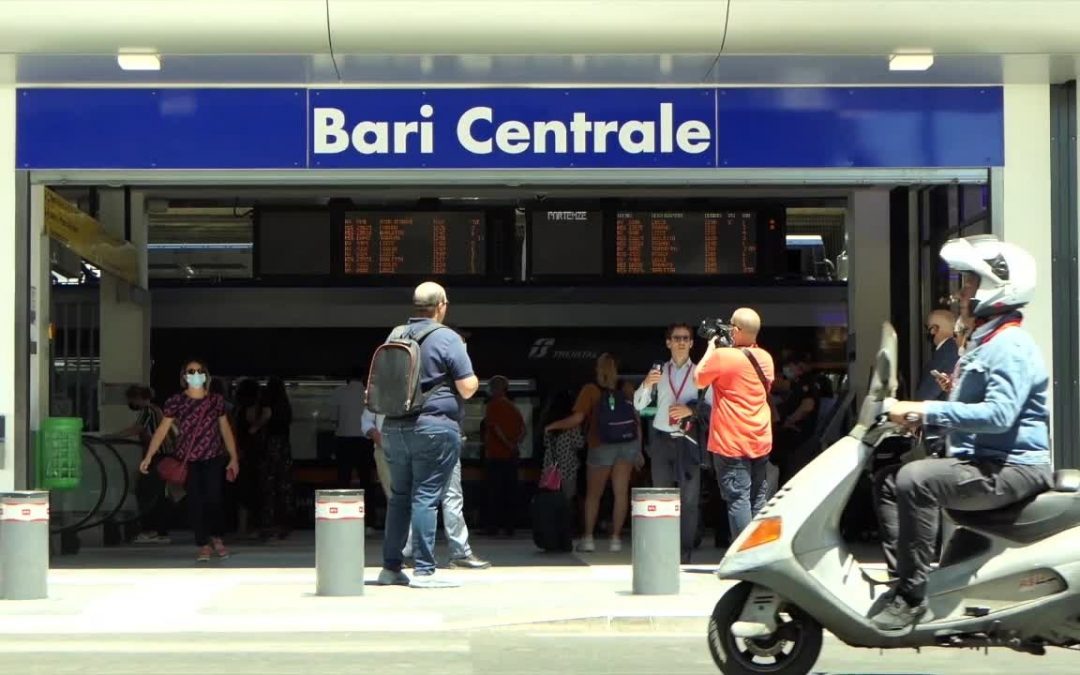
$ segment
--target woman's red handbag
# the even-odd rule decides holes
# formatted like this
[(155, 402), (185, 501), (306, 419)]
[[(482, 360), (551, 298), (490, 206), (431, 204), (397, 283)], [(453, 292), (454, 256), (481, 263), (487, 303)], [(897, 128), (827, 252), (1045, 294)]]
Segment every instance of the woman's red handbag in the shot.
[(164, 456), (158, 463), (156, 467), (157, 473), (163, 481), (169, 484), (182, 487), (186, 484), (188, 473), (188, 469), (187, 462), (175, 458), (170, 456)]

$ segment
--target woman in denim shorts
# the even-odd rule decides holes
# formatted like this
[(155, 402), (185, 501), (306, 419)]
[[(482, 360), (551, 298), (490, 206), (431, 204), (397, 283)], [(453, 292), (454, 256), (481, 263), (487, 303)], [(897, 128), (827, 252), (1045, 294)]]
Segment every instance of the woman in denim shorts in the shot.
[(587, 439), (587, 487), (585, 505), (585, 528), (577, 550), (583, 552), (595, 552), (594, 535), (600, 502), (609, 479), (614, 497), (612, 538), (609, 547), (612, 552), (622, 551), (621, 534), (628, 514), (630, 483), (634, 467), (643, 463), (640, 438), (627, 442), (606, 444), (601, 442), (593, 412), (605, 395), (625, 396), (618, 384), (618, 365), (614, 356), (604, 353), (596, 361), (596, 382), (585, 385), (579, 393), (571, 415), (547, 426), (546, 431), (559, 431), (584, 425)]

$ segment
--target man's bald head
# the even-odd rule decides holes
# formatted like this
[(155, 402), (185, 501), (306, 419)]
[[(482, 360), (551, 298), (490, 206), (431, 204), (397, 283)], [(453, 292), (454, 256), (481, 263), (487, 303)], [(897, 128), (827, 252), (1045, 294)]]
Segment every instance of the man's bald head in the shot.
[(929, 335), (936, 346), (947, 340), (955, 337), (956, 315), (947, 309), (936, 309), (928, 314), (926, 326)]
[(761, 319), (757, 312), (752, 309), (743, 307), (738, 309), (732, 314), (731, 323), (734, 327), (738, 329), (735, 333), (734, 338), (737, 346), (748, 346), (755, 343), (761, 328)]
[(445, 316), (447, 297), (445, 289), (436, 282), (425, 282), (416, 287), (413, 296), (413, 305), (424, 314), (441, 322)]

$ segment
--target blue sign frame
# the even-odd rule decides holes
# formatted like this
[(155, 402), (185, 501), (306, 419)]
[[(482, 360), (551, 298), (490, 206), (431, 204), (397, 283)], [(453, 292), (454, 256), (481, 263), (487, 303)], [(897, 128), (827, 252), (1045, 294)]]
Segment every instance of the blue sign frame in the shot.
[(189, 169), (583, 169), (856, 168), (966, 168), (1004, 165), (1003, 96), (1001, 87), (790, 88), (472, 89), (23, 89), (18, 92), (16, 166), (22, 169), (109, 169), (132, 170)]

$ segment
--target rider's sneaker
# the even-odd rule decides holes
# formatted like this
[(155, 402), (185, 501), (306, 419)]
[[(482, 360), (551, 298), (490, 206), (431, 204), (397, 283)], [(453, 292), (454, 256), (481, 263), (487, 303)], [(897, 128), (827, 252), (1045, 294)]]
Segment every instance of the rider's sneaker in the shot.
[(896, 595), (882, 610), (871, 619), (873, 623), (878, 629), (888, 632), (903, 630), (911, 626), (926, 612), (928, 607), (925, 599), (915, 606), (911, 606), (903, 597)]

